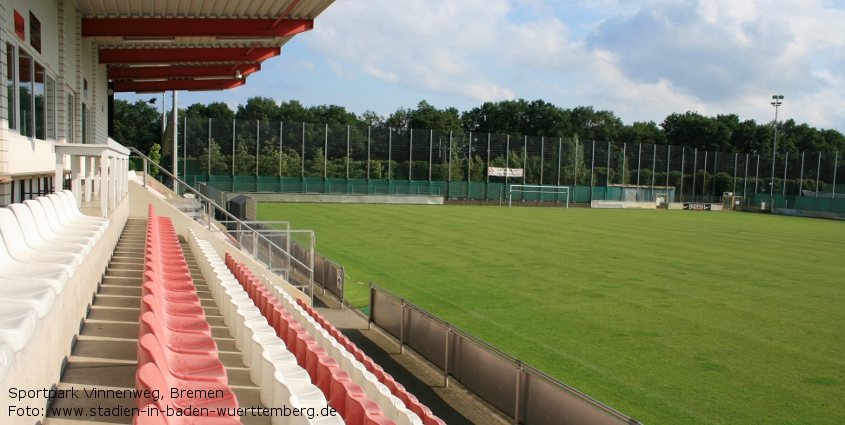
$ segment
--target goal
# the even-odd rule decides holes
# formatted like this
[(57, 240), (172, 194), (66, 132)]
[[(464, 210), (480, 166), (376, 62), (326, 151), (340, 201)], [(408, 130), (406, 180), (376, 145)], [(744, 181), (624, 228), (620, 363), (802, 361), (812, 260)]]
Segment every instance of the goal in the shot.
[(570, 186), (551, 186), (529, 185), (511, 185), (509, 189), (508, 202), (508, 207), (511, 208), (514, 193), (537, 193), (537, 199), (541, 201), (545, 198), (557, 202), (561, 201), (562, 196), (565, 200), (567, 209), (569, 206), (569, 200)]

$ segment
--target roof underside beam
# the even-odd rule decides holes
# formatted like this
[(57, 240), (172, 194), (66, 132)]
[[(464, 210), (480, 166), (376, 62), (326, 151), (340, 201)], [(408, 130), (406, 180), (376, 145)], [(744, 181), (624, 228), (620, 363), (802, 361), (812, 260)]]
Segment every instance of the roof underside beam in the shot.
[(179, 80), (157, 81), (140, 81), (136, 82), (124, 81), (114, 81), (114, 92), (157, 92), (177, 90), (197, 91), (206, 90), (224, 90), (234, 88), (245, 84), (246, 78), (238, 80), (234, 79), (224, 80)]
[(99, 64), (125, 64), (129, 65), (142, 64), (179, 64), (202, 63), (243, 63), (250, 62), (257, 63), (280, 54), (281, 49), (277, 47), (255, 47), (251, 48), (174, 48), (132, 49), (100, 49), (99, 54)]
[(121, 38), (134, 38), (138, 39), (172, 37), (211, 37), (236, 39), (241, 38), (275, 38), (292, 36), (313, 29), (313, 19), (283, 19), (276, 24), (276, 19), (218, 19), (196, 18), (82, 18), (82, 37)]
[(206, 65), (151, 67), (110, 67), (108, 70), (108, 79), (113, 80), (133, 80), (178, 78), (182, 79), (191, 78), (212, 78), (229, 79), (234, 78), (236, 72), (239, 71), (243, 77), (255, 72), (260, 71), (262, 65), (255, 63), (248, 64), (226, 65)]

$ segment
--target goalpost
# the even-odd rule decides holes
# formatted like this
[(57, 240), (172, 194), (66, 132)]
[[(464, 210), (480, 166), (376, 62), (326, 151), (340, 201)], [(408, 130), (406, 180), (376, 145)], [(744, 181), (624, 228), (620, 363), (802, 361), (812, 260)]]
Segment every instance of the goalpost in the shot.
[(536, 193), (540, 194), (537, 199), (541, 200), (543, 194), (555, 195), (555, 201), (559, 200), (560, 195), (565, 195), (566, 208), (569, 208), (569, 194), (570, 186), (551, 186), (529, 185), (511, 185), (509, 191), (508, 202), (508, 206), (510, 209), (512, 202), (512, 197), (514, 192), (523, 193)]

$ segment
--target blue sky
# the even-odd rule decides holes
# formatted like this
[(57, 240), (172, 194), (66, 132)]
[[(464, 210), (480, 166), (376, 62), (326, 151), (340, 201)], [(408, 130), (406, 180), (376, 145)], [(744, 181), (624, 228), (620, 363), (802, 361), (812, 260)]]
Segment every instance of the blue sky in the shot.
[[(669, 113), (695, 111), (708, 115), (737, 112), (740, 118), (768, 122), (775, 117), (770, 102), (773, 93), (786, 96), (778, 117), (845, 131), (845, 0), (642, 0), (545, 1), (541, 0), (338, 0), (315, 20), (315, 30), (297, 36), (282, 49), (282, 56), (263, 62), (262, 71), (249, 77), (246, 86), (223, 92), (179, 92), (179, 105), (224, 101), (234, 109), (252, 96), (267, 96), (279, 101), (296, 99), (306, 105), (338, 104), (359, 115), (369, 109), (385, 116), (400, 107), (414, 107), (422, 99), (439, 108), (452, 106), (464, 111), (488, 101), (522, 98), (543, 100), (565, 108), (586, 105), (614, 111), (625, 123), (653, 120), (659, 124)], [(123, 94), (118, 97), (132, 101), (150, 96)]]

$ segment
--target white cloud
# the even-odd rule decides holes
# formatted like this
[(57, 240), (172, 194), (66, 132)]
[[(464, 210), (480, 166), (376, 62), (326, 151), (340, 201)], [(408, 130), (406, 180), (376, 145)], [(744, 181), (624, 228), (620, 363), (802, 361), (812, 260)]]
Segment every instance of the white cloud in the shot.
[[(812, 125), (845, 129), (845, 33), (845, 13), (824, 0), (642, 0), (603, 0), (562, 4), (551, 0), (466, 0), (459, 2), (436, 2), (420, 0), (348, 0), (334, 3), (318, 20), (316, 30), (306, 38), (309, 48), (320, 53), (354, 85), (356, 76), (365, 75), (416, 92), (463, 97), (471, 107), (483, 101), (517, 98), (540, 98), (564, 107), (588, 105), (611, 110), (626, 121), (643, 120), (661, 121), (668, 113), (695, 110), (705, 114), (738, 113), (742, 119), (771, 120), (768, 97), (775, 92), (787, 96), (783, 115)], [(584, 38), (572, 36), (586, 25), (591, 27)], [(374, 95), (390, 96), (390, 89)]]

